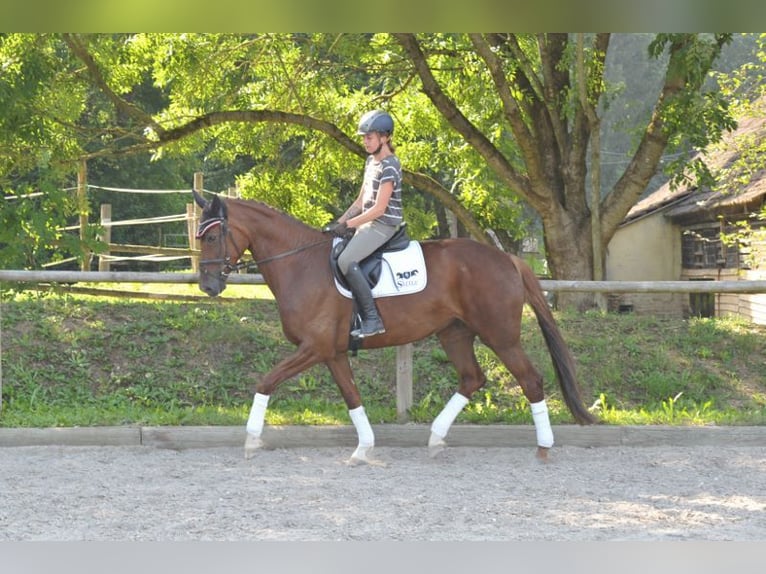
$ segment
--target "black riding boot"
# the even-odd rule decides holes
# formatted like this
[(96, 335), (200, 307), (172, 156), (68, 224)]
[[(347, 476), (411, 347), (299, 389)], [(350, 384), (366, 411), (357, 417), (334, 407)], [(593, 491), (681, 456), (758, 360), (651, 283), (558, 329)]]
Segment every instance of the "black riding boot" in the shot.
[(362, 338), (380, 334), (385, 332), (385, 328), (379, 314), (369, 285), (361, 270), (355, 261), (349, 267), (345, 277), (359, 308), (362, 321), (361, 328), (351, 332), (351, 335), (356, 338)]

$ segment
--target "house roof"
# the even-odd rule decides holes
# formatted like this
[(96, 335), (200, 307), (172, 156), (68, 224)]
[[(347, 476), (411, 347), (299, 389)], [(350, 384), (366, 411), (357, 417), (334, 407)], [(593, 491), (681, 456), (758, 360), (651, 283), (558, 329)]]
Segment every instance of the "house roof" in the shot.
[(762, 111), (759, 115), (740, 119), (737, 129), (725, 135), (721, 142), (712, 146), (700, 154), (712, 172), (732, 182), (716, 190), (691, 186), (672, 190), (669, 182), (663, 185), (653, 193), (636, 203), (621, 224), (626, 225), (651, 214), (662, 210), (665, 216), (679, 223), (715, 220), (719, 214), (748, 213), (762, 206), (766, 197), (766, 163), (761, 159), (754, 161), (748, 159), (746, 147), (766, 141), (766, 115)]

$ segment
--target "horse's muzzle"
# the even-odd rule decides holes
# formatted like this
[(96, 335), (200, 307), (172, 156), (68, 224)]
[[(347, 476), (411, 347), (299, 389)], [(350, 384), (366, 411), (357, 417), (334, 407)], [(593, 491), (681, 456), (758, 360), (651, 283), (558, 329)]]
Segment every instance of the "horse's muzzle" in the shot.
[(217, 296), (225, 290), (226, 286), (226, 280), (229, 276), (222, 272), (215, 274), (202, 270), (199, 277), (199, 288), (209, 296), (213, 297)]
[(209, 296), (214, 297), (219, 295), (225, 288), (225, 284), (221, 287), (213, 285), (206, 284), (204, 285), (200, 285), (201, 290)]

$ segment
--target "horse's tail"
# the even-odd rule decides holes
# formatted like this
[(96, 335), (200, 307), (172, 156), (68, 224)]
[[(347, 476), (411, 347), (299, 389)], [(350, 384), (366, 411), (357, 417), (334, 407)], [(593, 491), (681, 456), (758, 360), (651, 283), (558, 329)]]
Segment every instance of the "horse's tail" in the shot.
[(513, 263), (522, 276), (526, 297), (526, 301), (533, 309), (552, 358), (552, 361), (563, 396), (565, 403), (578, 424), (592, 424), (598, 421), (588, 410), (583, 403), (576, 377), (574, 360), (563, 338), (551, 312), (539, 281), (530, 267), (522, 260), (511, 254)]

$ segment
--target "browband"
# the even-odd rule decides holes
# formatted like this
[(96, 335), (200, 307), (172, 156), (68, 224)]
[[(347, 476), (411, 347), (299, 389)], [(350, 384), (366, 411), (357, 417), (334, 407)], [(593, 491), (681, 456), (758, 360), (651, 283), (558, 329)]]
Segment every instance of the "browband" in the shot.
[(209, 219), (199, 224), (196, 234), (196, 238), (198, 239), (202, 238), (207, 231), (213, 227), (217, 226), (223, 223), (224, 219), (222, 218), (215, 218), (213, 219)]

